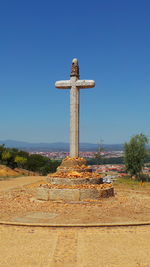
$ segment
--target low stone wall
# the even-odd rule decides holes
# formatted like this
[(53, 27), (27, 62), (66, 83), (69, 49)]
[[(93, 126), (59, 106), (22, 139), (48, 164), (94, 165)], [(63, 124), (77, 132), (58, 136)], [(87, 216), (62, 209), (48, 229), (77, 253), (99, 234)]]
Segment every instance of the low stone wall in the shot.
[(65, 178), (51, 177), (47, 177), (47, 179), (48, 183), (52, 184), (63, 185), (61, 184), (70, 185), (74, 185), (89, 184), (101, 184), (103, 183), (103, 179), (101, 178)]
[(53, 188), (49, 188), (39, 187), (38, 189), (37, 187), (36, 198), (39, 200), (47, 201), (50, 200), (55, 200), (74, 201), (80, 201), (88, 199), (95, 199), (106, 198), (114, 196), (114, 189), (112, 186), (111, 188), (99, 189), (94, 188), (88, 189), (69, 189), (64, 188), (64, 189)]

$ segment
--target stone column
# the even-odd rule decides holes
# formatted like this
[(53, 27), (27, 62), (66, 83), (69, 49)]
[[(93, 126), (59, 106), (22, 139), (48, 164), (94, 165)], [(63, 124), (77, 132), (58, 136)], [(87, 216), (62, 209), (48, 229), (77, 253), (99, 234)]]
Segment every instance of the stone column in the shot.
[(70, 157), (78, 157), (79, 155), (79, 100), (79, 90), (76, 85), (76, 81), (79, 79), (77, 77), (73, 76), (72, 78), (71, 76), (71, 81), (72, 85), (70, 95)]

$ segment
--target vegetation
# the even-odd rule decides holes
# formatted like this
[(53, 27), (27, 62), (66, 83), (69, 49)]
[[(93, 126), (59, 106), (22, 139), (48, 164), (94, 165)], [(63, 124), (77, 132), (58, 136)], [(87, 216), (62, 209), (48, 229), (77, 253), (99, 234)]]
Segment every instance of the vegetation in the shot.
[(144, 163), (147, 155), (146, 145), (148, 142), (148, 141), (147, 137), (143, 134), (141, 134), (133, 136), (129, 142), (130, 143), (125, 143), (124, 148), (124, 158), (126, 170), (131, 176), (136, 176), (134, 177), (139, 178), (142, 173), (142, 168), (144, 167)]
[(124, 158), (122, 157), (113, 157), (107, 158), (102, 155), (102, 152), (104, 152), (104, 147), (100, 147), (100, 149), (95, 153), (93, 158), (89, 159), (87, 159), (88, 164), (91, 165), (98, 165), (113, 164), (111, 165), (116, 164), (124, 164)]
[(144, 187), (149, 187), (150, 185), (150, 176), (146, 175), (144, 175), (145, 179), (144, 180), (144, 184), (141, 183), (141, 179), (140, 178), (138, 179), (132, 179), (132, 177), (128, 175), (128, 176), (123, 177), (119, 178), (114, 182), (114, 186), (118, 185), (121, 186), (119, 185), (130, 187), (130, 188), (133, 187), (137, 187), (141, 186), (140, 187), (144, 185)]
[(88, 164), (91, 165), (99, 165), (110, 164), (114, 165), (112, 164), (124, 164), (124, 158), (122, 157), (115, 158), (117, 157), (111, 158), (105, 158), (101, 156), (99, 158), (97, 154), (94, 158), (88, 159), (87, 160)]
[[(124, 148), (124, 157), (112, 158), (106, 158), (101, 155), (102, 149), (97, 152), (92, 159), (87, 159), (87, 163), (90, 165), (113, 164), (125, 164), (126, 170), (131, 176), (136, 176), (137, 180), (140, 179), (144, 181), (150, 181), (149, 176), (146, 176), (141, 172), (145, 162), (148, 167), (150, 163), (150, 150), (146, 149), (145, 145), (149, 142), (146, 136), (142, 134), (136, 135), (132, 137), (129, 143), (125, 143)], [(37, 172), (43, 175), (47, 175), (48, 173), (55, 172), (58, 166), (60, 165), (61, 161), (52, 160), (44, 156), (37, 154), (29, 154), (28, 152), (16, 149), (17, 148), (7, 148), (3, 145), (0, 145), (0, 164), (3, 164), (14, 169), (16, 167), (25, 169), (31, 171)]]
[(14, 161), (17, 163), (18, 167), (23, 168), (27, 162), (27, 158), (23, 157), (18, 155), (19, 156), (16, 156)]
[(31, 156), (28, 152), (17, 150), (19, 149), (13, 148), (7, 148), (3, 145), (0, 145), (0, 164), (3, 164), (14, 169), (15, 168), (17, 167), (27, 169), (27, 170), (37, 172), (43, 175), (47, 175), (48, 173), (55, 172), (57, 167), (60, 165), (60, 161), (52, 160), (51, 159), (41, 155), (35, 154), (31, 154)]
[(2, 160), (5, 164), (9, 164), (9, 162), (11, 158), (11, 152), (7, 149), (3, 151), (1, 156)]

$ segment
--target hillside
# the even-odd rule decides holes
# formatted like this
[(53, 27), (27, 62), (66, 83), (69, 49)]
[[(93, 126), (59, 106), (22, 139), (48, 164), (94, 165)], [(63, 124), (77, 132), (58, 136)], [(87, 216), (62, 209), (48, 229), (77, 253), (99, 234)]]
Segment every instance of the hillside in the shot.
[(24, 169), (18, 168), (12, 169), (4, 165), (0, 165), (0, 177), (15, 177), (27, 175), (35, 176), (38, 175), (39, 177), (39, 174), (35, 172), (29, 171)]

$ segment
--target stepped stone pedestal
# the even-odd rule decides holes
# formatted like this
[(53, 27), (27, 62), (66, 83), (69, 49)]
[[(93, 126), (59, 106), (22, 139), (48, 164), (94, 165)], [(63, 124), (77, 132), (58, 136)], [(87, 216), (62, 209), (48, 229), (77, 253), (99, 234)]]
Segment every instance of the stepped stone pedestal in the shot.
[(112, 185), (104, 184), (101, 176), (97, 173), (92, 173), (92, 171), (86, 164), (86, 160), (82, 158), (71, 158), (67, 157), (58, 168), (56, 173), (48, 175), (47, 180), (47, 184), (40, 186), (37, 190), (36, 199), (46, 201), (52, 200), (75, 201), (82, 201), (87, 200), (104, 198), (114, 196), (114, 189)]

